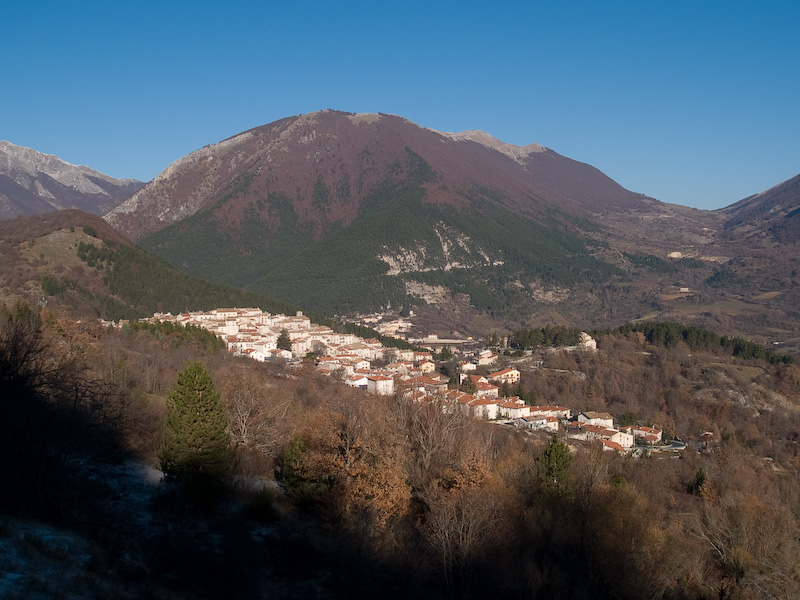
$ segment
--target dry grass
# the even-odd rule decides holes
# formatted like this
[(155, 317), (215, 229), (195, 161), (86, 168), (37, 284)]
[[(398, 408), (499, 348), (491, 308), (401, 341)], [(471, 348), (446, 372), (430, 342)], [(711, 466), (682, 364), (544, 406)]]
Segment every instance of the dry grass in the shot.
[(703, 365), (704, 368), (710, 368), (722, 370), (733, 379), (741, 383), (749, 383), (754, 381), (766, 371), (762, 367), (747, 366), (719, 363), (714, 362)]
[(77, 257), (77, 249), (80, 242), (98, 246), (102, 245), (102, 241), (95, 237), (89, 236), (80, 229), (76, 228), (75, 230), (61, 229), (47, 235), (35, 239), (33, 246), (21, 249), (21, 254), (28, 260), (42, 259), (50, 263), (60, 264), (68, 269), (77, 266), (82, 266), (83, 262)]
[(754, 297), (754, 300), (766, 300), (774, 298), (781, 295), (783, 293), (780, 291), (772, 291), (770, 292), (766, 292)]

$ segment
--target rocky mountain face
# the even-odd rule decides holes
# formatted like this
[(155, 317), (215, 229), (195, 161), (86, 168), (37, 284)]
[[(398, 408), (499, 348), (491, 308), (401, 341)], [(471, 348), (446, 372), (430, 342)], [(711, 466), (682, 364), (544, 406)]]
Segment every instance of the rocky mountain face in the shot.
[[(283, 119), (242, 133), (181, 158), (105, 218), (109, 222), (183, 271), (218, 282), (247, 287), (330, 315), (406, 307), (427, 315), (438, 330), (484, 331), (489, 327), (548, 322), (589, 328), (616, 325), (634, 319), (669, 319), (700, 324), (729, 333), (786, 339), (800, 338), (792, 306), (797, 296), (790, 253), (774, 253), (755, 248), (755, 237), (739, 234), (736, 224), (752, 222), (747, 214), (779, 195), (787, 199), (791, 185), (720, 211), (705, 211), (666, 204), (625, 189), (593, 167), (562, 156), (540, 145), (512, 146), (479, 131), (445, 133), (422, 128), (399, 116), (325, 111)], [(780, 214), (786, 223), (795, 217), (790, 207)], [(785, 233), (775, 244), (792, 243)]]
[(46, 154), (5, 141), (0, 141), (0, 219), (7, 219), (19, 216), (27, 216), (56, 210), (73, 208), (96, 214), (103, 215), (127, 199), (145, 184), (133, 179), (118, 180), (83, 166), (72, 165), (55, 156)]

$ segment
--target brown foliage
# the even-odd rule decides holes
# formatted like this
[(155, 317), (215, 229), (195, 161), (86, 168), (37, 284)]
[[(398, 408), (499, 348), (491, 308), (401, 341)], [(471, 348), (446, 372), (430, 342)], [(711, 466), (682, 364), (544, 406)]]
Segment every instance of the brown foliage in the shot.
[(785, 364), (777, 367), (775, 374), (775, 389), (780, 393), (785, 395), (795, 404), (800, 403), (800, 366), (792, 364)]
[(742, 596), (746, 598), (800, 598), (800, 577), (798, 573), (800, 550), (800, 541), (797, 521), (786, 507), (771, 505), (762, 498), (748, 492), (731, 492), (720, 496), (711, 484), (702, 495), (702, 509), (695, 517), (693, 532), (707, 544), (725, 576), (734, 580)]
[(422, 527), (423, 535), (430, 545), (442, 569), (442, 574), (451, 596), (460, 597), (466, 593), (464, 589), (473, 579), (476, 563), (481, 561), (496, 564), (499, 557), (498, 551), (510, 539), (513, 515), (519, 514), (522, 508), (516, 497), (504, 484), (500, 478), (487, 476), (484, 482), (462, 485), (449, 490), (435, 489), (425, 497), (428, 507)]
[(327, 513), (349, 529), (369, 538), (381, 534), (390, 521), (404, 516), (408, 512), (411, 495), (403, 467), (403, 459), (407, 451), (407, 443), (395, 410), (391, 410), (386, 399), (367, 396), (360, 391), (343, 390), (323, 408), (308, 415), (308, 419), (301, 429), (301, 436), (308, 448), (302, 467), (302, 476), (307, 480), (328, 482), (329, 490), (322, 499)]
[(421, 404), (403, 404), (398, 407), (402, 411), (410, 445), (410, 454), (408, 458), (408, 478), (414, 490), (419, 492), (427, 489), (433, 485), (450, 485), (446, 480), (451, 480), (460, 472), (463, 461), (463, 443), (466, 438), (466, 429), (470, 421), (467, 415), (460, 411), (444, 405), (439, 399)]
[(678, 547), (678, 536), (656, 518), (651, 503), (631, 486), (623, 484), (595, 489), (591, 496), (587, 517), (587, 540), (590, 545), (591, 556), (607, 585), (611, 587), (615, 596), (622, 598), (661, 598), (666, 591), (685, 572), (684, 559)]

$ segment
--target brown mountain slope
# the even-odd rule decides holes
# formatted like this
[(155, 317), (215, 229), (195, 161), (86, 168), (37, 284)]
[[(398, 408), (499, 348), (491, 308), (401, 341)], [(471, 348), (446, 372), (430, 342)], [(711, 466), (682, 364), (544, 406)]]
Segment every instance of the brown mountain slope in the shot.
[(743, 239), (752, 242), (761, 242), (770, 243), (781, 242), (794, 243), (800, 241), (800, 174), (761, 193), (744, 199), (719, 211), (727, 220), (725, 224), (725, 235), (729, 240)]
[(101, 217), (73, 209), (61, 211), (54, 211), (28, 217), (20, 217), (0, 222), (0, 302), (11, 304), (18, 300), (34, 303), (44, 301), (46, 296), (42, 291), (43, 278), (67, 278), (88, 290), (109, 292), (102, 282), (102, 274), (88, 268), (77, 256), (78, 245), (82, 243), (100, 247), (104, 242), (113, 245), (130, 245), (130, 241), (110, 226)]
[(582, 215), (600, 211), (639, 208), (656, 202), (626, 190), (594, 168), (535, 145), (522, 148), (505, 144), (480, 132), (444, 134), (418, 126), (398, 116), (324, 111), (281, 120), (243, 133), (197, 151), (173, 163), (151, 183), (107, 216), (108, 221), (136, 239), (212, 206), (218, 219), (237, 224), (245, 207), (276, 193), (288, 197), (301, 221), (314, 222), (318, 230), (335, 221), (347, 225), (357, 216), (361, 202), (389, 179), (399, 183), (410, 176), (400, 170), (408, 149), (424, 159), (437, 176), (425, 184), (425, 202), (467, 206), (466, 197), (474, 187), (503, 192), (511, 210), (530, 216), (546, 204), (571, 214)]

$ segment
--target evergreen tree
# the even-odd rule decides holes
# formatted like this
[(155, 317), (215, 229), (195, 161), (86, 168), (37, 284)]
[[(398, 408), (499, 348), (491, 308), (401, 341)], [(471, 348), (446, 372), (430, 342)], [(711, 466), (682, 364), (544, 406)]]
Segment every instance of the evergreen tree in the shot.
[(188, 363), (179, 374), (176, 385), (169, 393), (166, 401), (167, 413), (162, 445), (158, 453), (162, 471), (167, 479), (178, 481), (194, 491), (206, 492), (221, 488), (233, 469), (234, 452), (227, 426), (224, 406), (220, 398), (220, 393), (214, 384), (210, 375), (200, 363)]
[(277, 348), (281, 350), (285, 350), (290, 351), (292, 350), (291, 340), (287, 330), (283, 329), (280, 333), (277, 339)]
[(461, 387), (462, 391), (469, 394), (475, 394), (477, 391), (477, 387), (475, 382), (469, 377), (466, 377)]
[(541, 490), (546, 496), (558, 498), (569, 494), (571, 486), (571, 467), (573, 458), (566, 443), (559, 440), (557, 436), (553, 435), (544, 450), (536, 459), (538, 465)]

